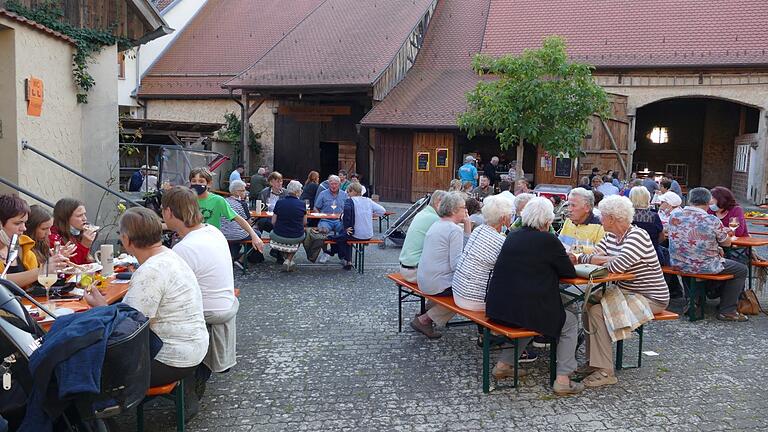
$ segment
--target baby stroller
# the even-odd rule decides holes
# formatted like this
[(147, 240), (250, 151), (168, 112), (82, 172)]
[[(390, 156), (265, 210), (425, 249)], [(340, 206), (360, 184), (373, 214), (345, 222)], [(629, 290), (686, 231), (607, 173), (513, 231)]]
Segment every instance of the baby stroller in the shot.
[(392, 225), (383, 235), (383, 242), (380, 247), (385, 248), (388, 242), (397, 247), (402, 247), (405, 237), (406, 225), (422, 210), (429, 204), (431, 194), (427, 194), (420, 199), (405, 211)]

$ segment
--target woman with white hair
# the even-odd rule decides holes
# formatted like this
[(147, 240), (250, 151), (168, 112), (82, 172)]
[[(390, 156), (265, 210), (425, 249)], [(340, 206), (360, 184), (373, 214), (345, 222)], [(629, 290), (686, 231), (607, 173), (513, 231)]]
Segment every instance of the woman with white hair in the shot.
[[(632, 225), (635, 211), (632, 203), (628, 198), (620, 196), (609, 196), (600, 202), (599, 207), (602, 213), (602, 222), (607, 235), (595, 248), (594, 253), (581, 255), (579, 263), (588, 263), (606, 266), (611, 273), (626, 273), (635, 276), (632, 280), (617, 282), (619, 289), (644, 296), (654, 314), (660, 312), (667, 307), (669, 300), (669, 293), (654, 246), (647, 232), (641, 228)], [(590, 306), (584, 320), (584, 325), (589, 334), (586, 343), (589, 366), (585, 372), (592, 373), (582, 382), (588, 387), (598, 387), (617, 383), (612, 356), (612, 342), (607, 330), (602, 305), (598, 303)]]
[(650, 194), (646, 188), (642, 186), (636, 186), (631, 189), (629, 198), (635, 210), (633, 220), (633, 225), (637, 226), (645, 230), (648, 234), (655, 248), (657, 248), (662, 237), (663, 227), (661, 220), (657, 212), (651, 209), (650, 204)]
[[(553, 205), (547, 198), (537, 197), (530, 200), (522, 211), (522, 227), (509, 234), (496, 261), (488, 287), (486, 299), (486, 313), (492, 320), (508, 326), (527, 328), (548, 337), (557, 338), (557, 375), (553, 388), (554, 393), (562, 396), (576, 394), (584, 390), (583, 384), (571, 381), (569, 375), (578, 367), (575, 357), (578, 335), (578, 320), (572, 312), (566, 311), (562, 303), (559, 288), (559, 278), (571, 278), (576, 276), (574, 267), (563, 246), (556, 237), (548, 232), (554, 219)], [(492, 374), (497, 378), (513, 376), (514, 351), (507, 349), (503, 353)], [(525, 346), (529, 340), (520, 340), (521, 346)]]
[[(236, 265), (241, 266), (240, 260), (242, 246), (241, 241), (250, 239), (250, 234), (243, 229), (240, 225), (233, 220), (227, 220), (227, 218), (221, 218), (221, 231), (228, 242), (233, 261)], [(225, 199), (234, 212), (248, 222), (251, 218), (246, 195), (246, 184), (241, 180), (235, 180), (230, 183), (229, 188), (230, 196)], [(251, 253), (261, 253), (255, 250)]]
[[(423, 249), (417, 270), (417, 280), (420, 290), (426, 294), (440, 296), (451, 296), (453, 276), (466, 241), (472, 229), (472, 225), (467, 214), (464, 194), (457, 192), (449, 192), (441, 200), (437, 212), (440, 219), (429, 228), (424, 239)], [(427, 303), (427, 312), (414, 318), (410, 323), (411, 327), (431, 339), (439, 338), (443, 335), (435, 329), (435, 325), (444, 326), (453, 317), (454, 312), (439, 305)], [(459, 224), (463, 224), (464, 229), (459, 228)]]
[(510, 223), (512, 205), (509, 200), (496, 195), (486, 198), (482, 208), (482, 212), (485, 224), (478, 226), (472, 233), (459, 259), (452, 283), (453, 296), (457, 306), (468, 310), (485, 311), (485, 297), (488, 278), (494, 266), (499, 253), (505, 240), (505, 236), (501, 232), (504, 227), (508, 227)]
[(352, 248), (346, 242), (350, 240), (368, 240), (373, 237), (373, 226), (372, 219), (374, 214), (380, 217), (384, 215), (385, 211), (384, 207), (373, 201), (369, 198), (363, 196), (363, 186), (357, 181), (352, 181), (346, 190), (348, 196), (343, 205), (343, 212), (342, 221), (344, 229), (340, 235), (329, 237), (336, 240), (336, 244), (332, 246), (332, 253), (335, 252), (333, 248), (337, 249), (339, 257), (342, 261), (344, 270), (351, 270), (353, 266), (351, 261), (352, 255)]
[(298, 198), (302, 192), (302, 186), (300, 182), (293, 180), (288, 185), (286, 189), (286, 196), (275, 203), (272, 219), (273, 230), (270, 235), (270, 245), (272, 249), (282, 253), (284, 259), (283, 263), (285, 271), (291, 271), (295, 270), (294, 256), (305, 237), (304, 227), (307, 220), (305, 204)]

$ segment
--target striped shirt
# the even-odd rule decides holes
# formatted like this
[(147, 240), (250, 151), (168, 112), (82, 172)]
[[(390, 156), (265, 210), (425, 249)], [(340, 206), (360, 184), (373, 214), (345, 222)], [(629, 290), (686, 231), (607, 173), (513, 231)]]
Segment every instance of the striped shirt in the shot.
[(504, 243), (506, 237), (488, 225), (479, 225), (472, 233), (459, 259), (452, 283), (453, 294), (468, 300), (485, 303), (486, 289), (488, 280)]
[[(617, 281), (619, 288), (642, 295), (651, 300), (666, 305), (669, 300), (669, 291), (661, 269), (655, 249), (647, 232), (641, 228), (631, 225), (624, 238), (620, 239), (612, 233), (606, 232), (606, 236), (595, 248), (594, 255), (604, 255), (615, 257), (606, 266), (611, 273), (626, 273), (634, 275), (634, 279), (627, 281)], [(579, 262), (587, 264), (593, 255), (587, 253), (579, 258)]]

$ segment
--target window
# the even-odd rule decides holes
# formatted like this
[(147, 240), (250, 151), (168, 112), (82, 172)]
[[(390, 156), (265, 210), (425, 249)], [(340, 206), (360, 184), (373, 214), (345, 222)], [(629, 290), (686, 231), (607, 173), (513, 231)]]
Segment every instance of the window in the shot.
[(688, 185), (688, 164), (677, 164), (673, 163), (671, 164), (666, 164), (665, 168), (665, 172), (671, 174), (674, 180), (677, 180), (679, 184), (684, 185)]
[(118, 65), (118, 78), (121, 79), (125, 79), (125, 53), (121, 51), (118, 55), (117, 61)]
[(649, 134), (648, 137), (653, 143), (657, 144), (668, 143), (669, 139), (668, 134), (668, 128), (664, 127), (654, 127)]
[(735, 164), (735, 172), (747, 172), (749, 167), (749, 155), (750, 145), (736, 145)]

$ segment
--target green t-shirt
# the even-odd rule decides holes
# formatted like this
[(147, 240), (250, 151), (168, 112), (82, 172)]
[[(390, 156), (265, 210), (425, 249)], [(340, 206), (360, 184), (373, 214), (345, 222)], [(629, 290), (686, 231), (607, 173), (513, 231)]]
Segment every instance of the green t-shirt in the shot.
[(429, 228), (440, 219), (433, 207), (429, 205), (416, 215), (413, 219), (407, 231), (405, 240), (403, 244), (399, 258), (400, 263), (404, 265), (414, 267), (418, 266), (422, 254), (424, 239)]
[(229, 220), (233, 220), (237, 215), (232, 209), (227, 201), (221, 196), (209, 192), (207, 198), (197, 200), (205, 223), (212, 225), (220, 229), (221, 227), (221, 218), (223, 217)]

